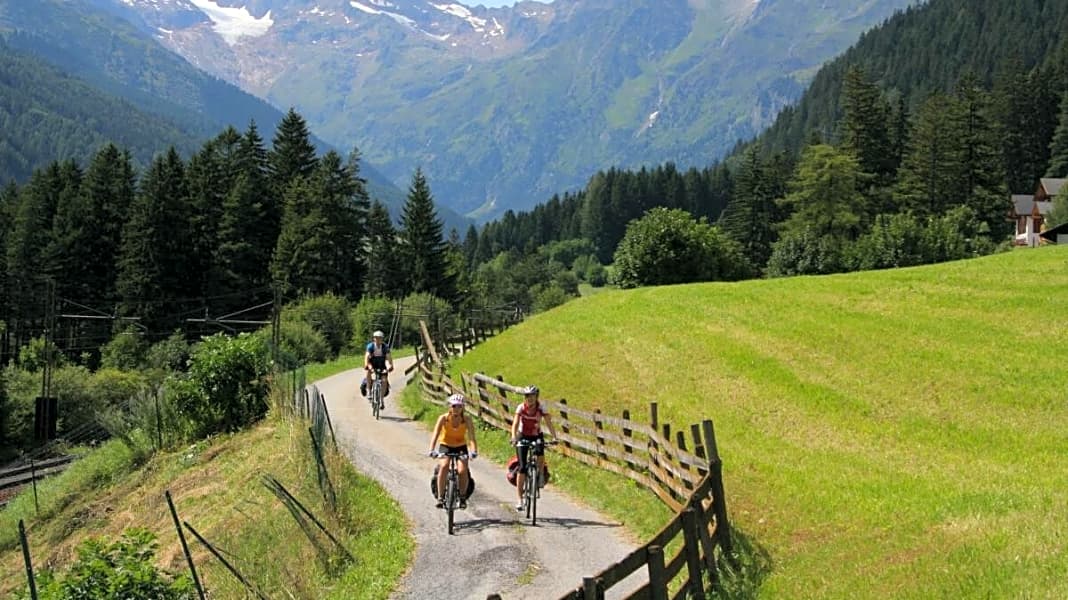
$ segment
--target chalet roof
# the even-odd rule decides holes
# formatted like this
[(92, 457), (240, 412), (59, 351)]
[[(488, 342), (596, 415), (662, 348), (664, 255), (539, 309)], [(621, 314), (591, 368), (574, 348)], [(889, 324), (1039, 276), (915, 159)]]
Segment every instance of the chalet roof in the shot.
[(1014, 194), (1012, 197), (1014, 212), (1014, 216), (1027, 215), (1031, 214), (1034, 201), (1033, 195), (1026, 195)]
[(1068, 222), (1066, 222), (1042, 232), (1041, 232), (1040, 236), (1050, 242), (1056, 242), (1058, 235), (1068, 235)]
[(1063, 178), (1041, 178), (1040, 183), (1048, 196), (1057, 196), (1067, 180)]

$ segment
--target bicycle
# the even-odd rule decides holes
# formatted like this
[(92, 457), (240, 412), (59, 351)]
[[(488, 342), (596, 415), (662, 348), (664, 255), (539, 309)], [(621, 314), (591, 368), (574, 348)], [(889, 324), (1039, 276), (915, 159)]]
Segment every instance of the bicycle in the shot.
[(525, 475), (523, 494), (523, 502), (526, 508), (526, 517), (531, 519), (531, 525), (536, 527), (537, 509), (537, 500), (540, 496), (541, 482), (541, 471), (538, 467), (538, 456), (531, 451), (539, 445), (543, 447), (557, 444), (556, 440), (551, 441), (537, 440), (521, 440), (514, 443), (517, 450), (525, 447), (529, 449), (526, 456)]
[(383, 404), (383, 398), (382, 377), (388, 377), (388, 371), (385, 369), (376, 369), (373, 369), (373, 378), (370, 396), (373, 415), (376, 420), (380, 419), (380, 414)]
[(454, 513), (460, 502), (459, 478), (457, 466), (458, 461), (467, 459), (469, 455), (466, 451), (452, 452), (447, 452), (443, 453), (434, 451), (429, 454), (433, 458), (447, 457), (449, 459), (445, 492), (442, 497), (444, 507), (447, 512), (447, 525), (448, 533), (452, 536), (454, 529)]

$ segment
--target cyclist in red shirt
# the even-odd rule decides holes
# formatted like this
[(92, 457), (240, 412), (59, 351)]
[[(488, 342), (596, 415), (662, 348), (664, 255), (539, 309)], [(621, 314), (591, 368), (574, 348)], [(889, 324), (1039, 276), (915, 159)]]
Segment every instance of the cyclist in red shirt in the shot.
[(517, 457), (519, 461), (519, 469), (516, 479), (516, 488), (519, 500), (515, 510), (520, 511), (524, 509), (523, 492), (525, 481), (525, 469), (528, 458), (528, 448), (532, 448), (538, 462), (539, 469), (544, 470), (544, 438), (541, 432), (541, 421), (544, 420), (553, 438), (557, 440), (557, 435), (553, 426), (551, 417), (539, 403), (539, 389), (533, 384), (521, 390), (524, 396), (524, 402), (517, 407), (511, 428), (511, 442), (514, 446), (519, 439), (535, 442), (533, 446), (523, 446), (517, 447)]

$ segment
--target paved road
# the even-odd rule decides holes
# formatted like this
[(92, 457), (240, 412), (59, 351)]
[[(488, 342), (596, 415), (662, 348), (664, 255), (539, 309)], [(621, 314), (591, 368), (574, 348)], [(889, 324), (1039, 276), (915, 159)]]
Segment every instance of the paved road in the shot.
[[(455, 536), (448, 536), (444, 511), (435, 508), (428, 483), (434, 462), (424, 454), (429, 447), (429, 430), (403, 416), (393, 401), (404, 386), (403, 369), (413, 362), (411, 358), (396, 361), (397, 368), (390, 379), (392, 388), (380, 421), (373, 421), (367, 401), (358, 395), (358, 383), (363, 371), (350, 371), (316, 382), (324, 396), (342, 449), (361, 472), (378, 480), (399, 502), (409, 518), (417, 546), (414, 563), (392, 597), (399, 599), (482, 599), (491, 593), (500, 593), (505, 600), (557, 598), (580, 585), (583, 579), (620, 560), (635, 548), (618, 523), (581, 506), (554, 490), (551, 484), (544, 490), (538, 506), (538, 525), (534, 528), (513, 509), (516, 500), (514, 488), (504, 479), (502, 466), (479, 457), (470, 464), (477, 486), (466, 510), (457, 512)], [(621, 597), (641, 584), (638, 574), (612, 590), (610, 597)], [(506, 435), (497, 431), (480, 431), (478, 435)]]

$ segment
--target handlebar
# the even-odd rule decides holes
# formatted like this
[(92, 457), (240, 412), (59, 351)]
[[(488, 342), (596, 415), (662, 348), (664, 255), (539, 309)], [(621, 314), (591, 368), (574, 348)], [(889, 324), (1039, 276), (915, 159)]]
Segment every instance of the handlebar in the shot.
[(461, 459), (474, 458), (478, 453), (458, 452), (447, 452), (443, 453), (435, 451), (429, 452), (428, 456), (432, 458), (456, 458)]
[(517, 441), (512, 445), (516, 447), (525, 446), (545, 445), (546, 446), (559, 444), (559, 440), (540, 440), (536, 441), (530, 440), (521, 440), (523, 439)]

